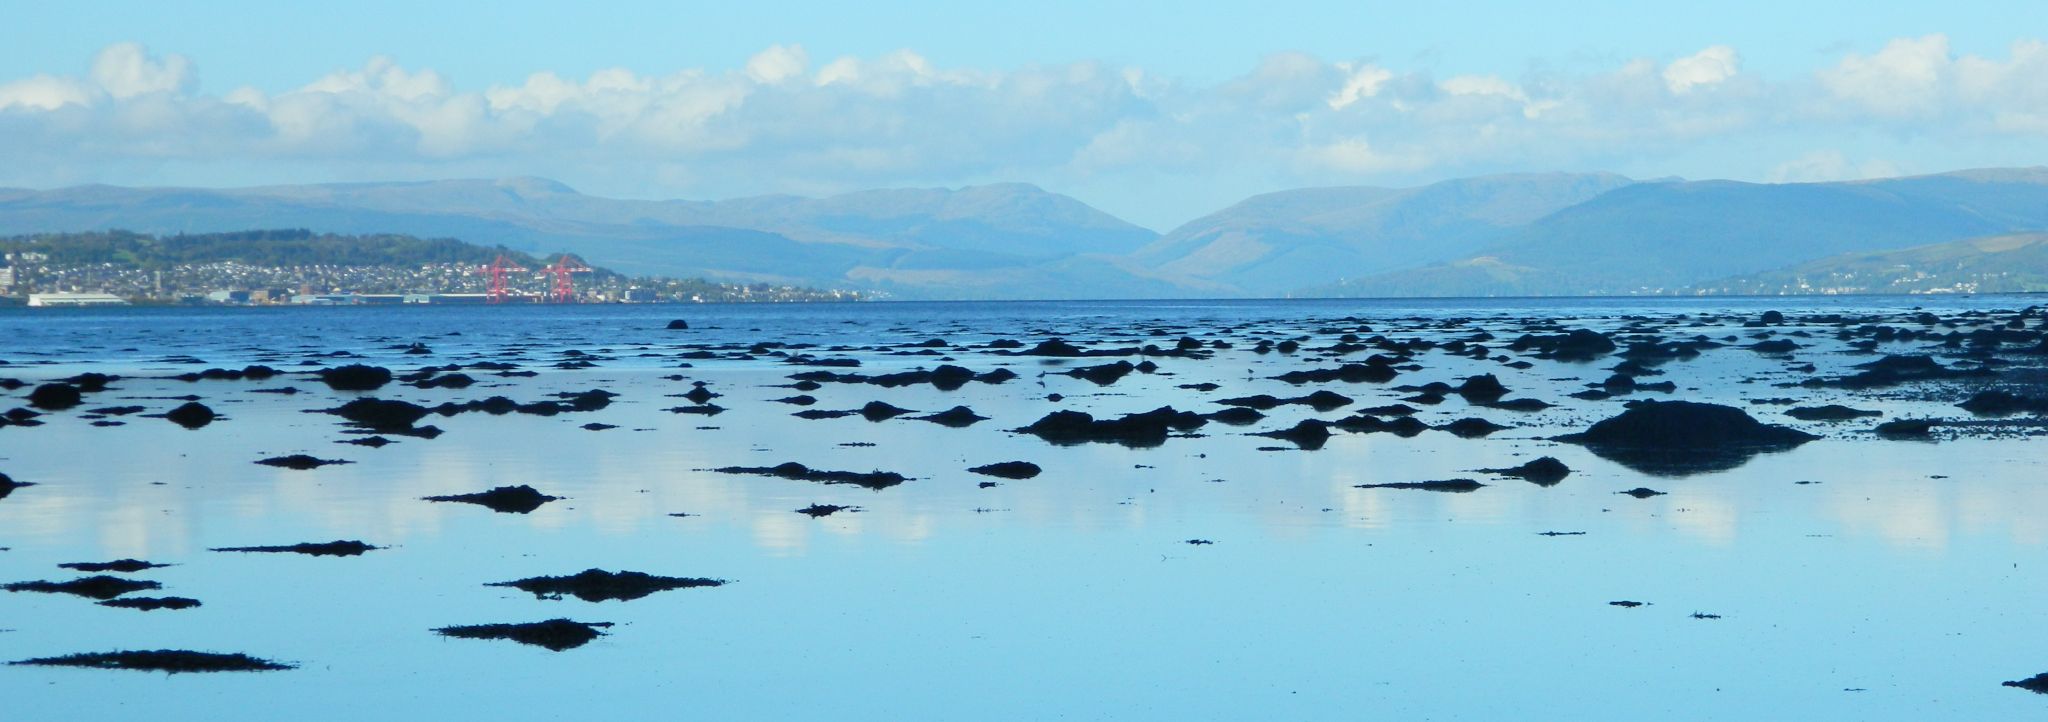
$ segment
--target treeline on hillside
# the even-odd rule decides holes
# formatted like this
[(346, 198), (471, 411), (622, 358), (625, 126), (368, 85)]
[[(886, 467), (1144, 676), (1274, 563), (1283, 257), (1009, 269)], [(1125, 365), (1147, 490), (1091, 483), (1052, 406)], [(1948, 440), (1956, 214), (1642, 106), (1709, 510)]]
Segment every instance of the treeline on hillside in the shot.
[(318, 265), (412, 267), (430, 264), (486, 264), (502, 254), (519, 265), (538, 270), (556, 257), (541, 259), (500, 246), (486, 247), (448, 238), (425, 239), (397, 234), (355, 235), (317, 234), (304, 228), (158, 236), (119, 230), (75, 233), (47, 233), (0, 238), (0, 253), (44, 253), (52, 265), (114, 264), (152, 270), (184, 264), (235, 262), (256, 266), (285, 267)]

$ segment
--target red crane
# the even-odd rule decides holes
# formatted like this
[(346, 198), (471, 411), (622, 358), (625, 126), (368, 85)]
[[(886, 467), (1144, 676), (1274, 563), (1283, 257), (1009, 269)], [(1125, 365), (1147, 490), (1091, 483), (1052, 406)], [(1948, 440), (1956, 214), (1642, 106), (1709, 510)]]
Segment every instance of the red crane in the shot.
[(565, 254), (543, 271), (553, 276), (553, 287), (550, 299), (556, 303), (575, 303), (576, 297), (572, 273), (591, 273), (592, 269), (574, 256)]
[(494, 304), (502, 303), (510, 297), (511, 293), (507, 286), (507, 277), (510, 273), (525, 272), (530, 270), (516, 264), (504, 255), (499, 255), (492, 263), (480, 267), (478, 272), (488, 276), (487, 303)]

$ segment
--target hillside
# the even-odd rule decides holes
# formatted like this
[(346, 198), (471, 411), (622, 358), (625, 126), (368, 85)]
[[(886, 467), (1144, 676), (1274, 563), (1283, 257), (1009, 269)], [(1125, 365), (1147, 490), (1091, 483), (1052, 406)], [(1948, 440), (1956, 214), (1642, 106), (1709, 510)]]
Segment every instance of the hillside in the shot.
[(1560, 174), (1496, 175), (1449, 181), (1408, 189), (1353, 187), (1301, 189), (1261, 195), (1179, 227), (1134, 255), (1135, 261), (1167, 277), (1210, 284), (1246, 295), (1281, 295), (1307, 285), (1329, 284), (1348, 276), (1374, 274), (1460, 258), (1504, 238), (1525, 224), (1632, 182), (1613, 174)]
[(1720, 181), (1646, 183), (1623, 187), (1534, 221), (1465, 258), (1308, 289), (1314, 295), (1367, 296), (1394, 295), (1460, 296), (1673, 293), (1712, 280), (1763, 272), (1845, 253), (1883, 251), (1999, 234), (2048, 229), (2048, 169), (1993, 170), (1860, 182), (1796, 184), (1757, 184)]
[(1893, 251), (1844, 254), (1769, 272), (1701, 284), (1695, 289), (1702, 292), (1757, 295), (1829, 293), (1973, 293), (2048, 292), (2048, 233), (2027, 233), (1978, 238)]
[(1129, 253), (1156, 236), (1070, 198), (1018, 183), (962, 188), (867, 191), (820, 199), (773, 196), (714, 202), (618, 200), (585, 195), (539, 178), (261, 187), (221, 190), (87, 186), (47, 191), (0, 190), (0, 234), (121, 229), (158, 234), (223, 232), (249, 228), (292, 227), (347, 234), (393, 233), (457, 238), (529, 252), (567, 251), (626, 273), (839, 286), (879, 284), (904, 296), (985, 297), (1033, 295), (1033, 284), (1061, 284), (1063, 270), (1078, 268), (1108, 281), (1078, 290), (1085, 294), (1171, 293), (1171, 285), (1138, 279), (1105, 257)]

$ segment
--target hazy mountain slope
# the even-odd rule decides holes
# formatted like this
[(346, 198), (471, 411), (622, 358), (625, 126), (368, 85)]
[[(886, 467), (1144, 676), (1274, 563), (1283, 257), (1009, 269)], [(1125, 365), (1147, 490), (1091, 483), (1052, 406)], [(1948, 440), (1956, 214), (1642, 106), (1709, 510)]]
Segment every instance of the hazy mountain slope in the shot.
[(1465, 259), (1372, 276), (1308, 290), (1317, 295), (1532, 295), (1670, 292), (1705, 281), (1764, 271), (1844, 253), (1888, 250), (2017, 231), (2048, 229), (2048, 174), (2028, 170), (1988, 171), (1849, 183), (1755, 184), (1720, 181), (1648, 183), (1621, 188), (1537, 220)]
[(1842, 254), (1773, 271), (1700, 284), (1698, 290), (1717, 293), (1754, 294), (1845, 293), (2048, 292), (2048, 233), (2026, 233), (1977, 238), (1892, 251)]
[(1253, 294), (1272, 295), (1340, 279), (1459, 258), (1502, 238), (1524, 224), (1632, 182), (1612, 174), (1557, 174), (1496, 175), (1448, 181), (1418, 188), (1394, 189), (1363, 187), (1311, 188), (1261, 195), (1177, 228), (1133, 256), (1135, 260), (1167, 276), (1211, 282)]
[[(586, 196), (551, 180), (519, 179), (281, 186), (222, 190), (88, 186), (47, 191), (0, 191), (0, 233), (121, 229), (155, 233), (211, 232), (264, 228), (301, 228), (340, 233), (396, 233), (455, 238), (538, 253), (568, 251), (628, 273), (846, 285), (863, 283), (868, 274), (852, 271), (910, 265), (951, 272), (949, 283), (922, 291), (909, 281), (896, 284), (908, 295), (931, 296), (967, 278), (973, 286), (1021, 276), (1050, 278), (1046, 273), (1024, 273), (1038, 265), (1063, 263), (1081, 254), (1125, 254), (1157, 236), (1064, 196), (1019, 183), (961, 188), (868, 191), (821, 199), (771, 196), (715, 202), (619, 200)], [(1079, 264), (1095, 270), (1062, 284), (1086, 296), (1130, 295), (1137, 288), (1155, 288), (1105, 261)]]

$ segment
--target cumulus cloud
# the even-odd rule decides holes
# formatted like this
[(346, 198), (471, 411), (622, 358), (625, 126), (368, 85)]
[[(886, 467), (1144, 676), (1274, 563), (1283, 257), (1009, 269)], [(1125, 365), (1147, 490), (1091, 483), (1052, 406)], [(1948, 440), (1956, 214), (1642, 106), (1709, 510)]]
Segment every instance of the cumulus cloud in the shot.
[[(947, 68), (912, 50), (815, 62), (801, 45), (773, 45), (726, 68), (686, 68), (658, 74), (611, 68), (575, 78), (541, 70), (514, 84), (481, 87), (381, 56), (282, 91), (200, 89), (193, 60), (124, 42), (101, 50), (79, 72), (0, 79), (0, 155), (20, 160), (0, 172), (0, 185), (82, 180), (134, 183), (120, 174), (135, 167), (285, 169), (304, 180), (543, 174), (599, 189), (635, 188), (639, 195), (699, 196), (1012, 180), (1114, 184), (1102, 179), (1255, 177), (1273, 185), (1411, 181), (1473, 172), (1607, 167), (1798, 131), (1817, 136), (1874, 129), (1889, 136), (1951, 142), (2048, 138), (2048, 43), (2022, 40), (2001, 57), (1958, 56), (1943, 35), (1896, 39), (1869, 53), (1851, 53), (1806, 75), (1765, 79), (1744, 69), (1737, 49), (1717, 44), (1674, 59), (1636, 58), (1593, 72), (1470, 73), (1441, 77), (1376, 61), (1333, 61), (1298, 53), (1274, 53), (1237, 77), (1209, 85), (1184, 84), (1137, 67), (1084, 62), (1002, 69)], [(1757, 159), (1749, 177), (1784, 180), (1839, 179), (1883, 174), (1890, 166), (1818, 150), (1803, 157)], [(35, 175), (37, 168), (65, 168), (70, 176)]]
[(1718, 45), (1706, 48), (1693, 55), (1673, 61), (1665, 67), (1662, 76), (1669, 91), (1674, 94), (1684, 94), (1720, 84), (1739, 73), (1739, 56), (1732, 47)]
[(149, 93), (183, 91), (192, 81), (192, 69), (190, 60), (184, 56), (174, 54), (159, 58), (150, 56), (139, 43), (119, 43), (105, 48), (96, 55), (91, 66), (91, 77), (111, 98), (122, 99)]

